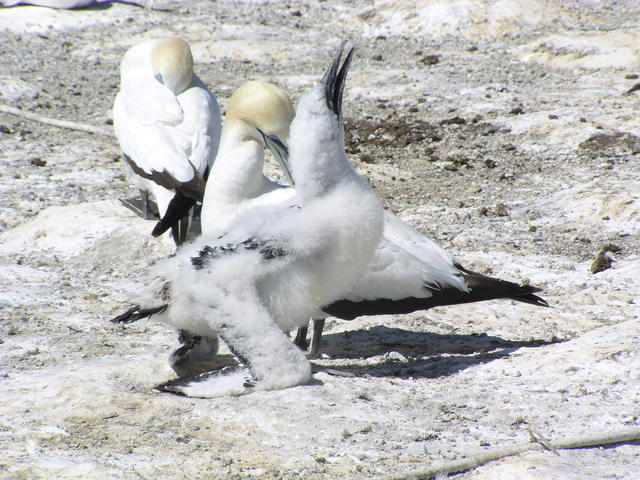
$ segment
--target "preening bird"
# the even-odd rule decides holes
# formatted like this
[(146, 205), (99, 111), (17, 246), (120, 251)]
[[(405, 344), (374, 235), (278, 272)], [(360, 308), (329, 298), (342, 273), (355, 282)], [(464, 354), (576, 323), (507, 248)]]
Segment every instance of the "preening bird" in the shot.
[(189, 225), (194, 219), (193, 205), (203, 200), (206, 178), (217, 153), (221, 129), (221, 118), (218, 104), (214, 96), (194, 73), (192, 53), (187, 42), (179, 38), (148, 40), (132, 47), (125, 54), (120, 65), (121, 85), (113, 106), (114, 129), (126, 161), (141, 192), (142, 203), (131, 201), (124, 203), (144, 218), (153, 218), (149, 197), (157, 204), (158, 216), (165, 219), (177, 244), (185, 241)]
[(198, 335), (212, 336), (217, 332), (241, 362), (237, 370), (210, 373), (206, 381), (171, 387), (192, 395), (241, 394), (253, 389), (278, 389), (305, 383), (311, 376), (310, 364), (304, 355), (289, 339), (285, 332), (307, 324), (309, 318), (319, 315), (321, 307), (339, 299), (364, 272), (379, 242), (383, 223), (383, 213), (379, 200), (367, 183), (351, 167), (344, 150), (344, 138), (341, 120), (342, 93), (352, 54), (350, 49), (342, 62), (342, 46), (321, 82), (301, 98), (291, 128), (290, 165), (297, 188), (291, 203), (257, 206), (242, 212), (232, 221), (226, 233), (217, 237), (204, 236), (158, 266), (157, 273), (167, 281), (154, 305), (144, 305), (138, 310), (155, 311), (160, 320)]

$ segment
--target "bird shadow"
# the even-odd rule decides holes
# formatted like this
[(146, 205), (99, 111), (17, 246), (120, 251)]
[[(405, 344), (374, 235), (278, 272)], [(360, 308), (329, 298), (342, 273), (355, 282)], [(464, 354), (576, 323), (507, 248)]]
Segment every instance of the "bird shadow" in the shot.
[(123, 0), (113, 0), (109, 1), (105, 1), (93, 3), (87, 6), (80, 9), (75, 10), (106, 10), (112, 8), (114, 3), (118, 3), (139, 8), (145, 8), (144, 5), (133, 1)]
[[(525, 341), (515, 341), (485, 334), (443, 334), (424, 332), (418, 332), (383, 326), (377, 326), (370, 329), (324, 335), (322, 351), (333, 359), (339, 358), (360, 360), (351, 364), (336, 366), (314, 365), (314, 371), (319, 372), (324, 371), (337, 376), (360, 376), (414, 378), (435, 378), (451, 375), (472, 366), (487, 363), (506, 356), (523, 347), (533, 347), (562, 342), (554, 338), (550, 340), (533, 339)], [(384, 356), (380, 362), (373, 364), (363, 364), (361, 360), (377, 356)]]

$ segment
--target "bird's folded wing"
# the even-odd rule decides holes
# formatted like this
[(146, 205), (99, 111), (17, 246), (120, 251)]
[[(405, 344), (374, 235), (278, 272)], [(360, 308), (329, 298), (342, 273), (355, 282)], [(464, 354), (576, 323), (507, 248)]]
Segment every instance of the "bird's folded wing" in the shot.
[[(244, 202), (237, 208), (236, 215), (225, 232), (220, 235), (221, 241), (225, 243), (240, 243), (252, 237), (268, 239), (281, 238), (283, 242), (287, 242), (298, 224), (294, 215), (282, 216), (283, 212), (301, 211), (295, 196), (295, 190), (287, 188), (278, 188), (256, 198)], [(290, 231), (286, 230), (291, 227)]]
[(177, 125), (182, 121), (183, 117), (182, 107), (171, 90), (151, 76), (135, 75), (123, 82), (119, 94), (123, 96), (125, 111), (127, 115), (138, 123), (145, 126), (160, 125)]
[(185, 115), (183, 121), (178, 130), (184, 138), (183, 142), (189, 143), (190, 161), (199, 172), (204, 176), (207, 169), (211, 167), (216, 155), (221, 135), (222, 123), (219, 106), (215, 97), (198, 78), (194, 76), (194, 86), (177, 96)]
[[(204, 190), (204, 183), (189, 160), (191, 145), (186, 145), (176, 125), (183, 119), (182, 110), (178, 102), (173, 97), (173, 101), (181, 114), (165, 117), (173, 117), (176, 123), (161, 121), (152, 122), (146, 121), (141, 123), (139, 113), (130, 116), (131, 102), (139, 102), (132, 93), (121, 90), (116, 98), (113, 111), (115, 132), (123, 151), (127, 156), (135, 172), (143, 177), (154, 181), (165, 188), (172, 189), (178, 185), (193, 182), (199, 184), (192, 189), (197, 190)], [(160, 112), (156, 106), (156, 112), (150, 109), (148, 119)], [(161, 84), (157, 85), (166, 90)]]
[(458, 262), (455, 257), (438, 245), (432, 240), (416, 230), (408, 224), (404, 222), (390, 212), (385, 211), (384, 237), (399, 247), (425, 263), (439, 269), (456, 273)]
[(354, 301), (383, 299), (398, 300), (409, 297), (424, 298), (430, 297), (437, 291), (447, 288), (455, 288), (466, 291), (467, 287), (460, 272), (452, 268), (444, 269), (423, 261), (391, 241), (385, 237), (381, 241), (366, 272), (343, 298)]
[(191, 164), (203, 175), (213, 162), (217, 149), (219, 141), (221, 126), (220, 114), (216, 100), (209, 92), (203, 89), (192, 87), (178, 97), (184, 112), (184, 117), (182, 122), (172, 130), (174, 141), (182, 150), (188, 154)]

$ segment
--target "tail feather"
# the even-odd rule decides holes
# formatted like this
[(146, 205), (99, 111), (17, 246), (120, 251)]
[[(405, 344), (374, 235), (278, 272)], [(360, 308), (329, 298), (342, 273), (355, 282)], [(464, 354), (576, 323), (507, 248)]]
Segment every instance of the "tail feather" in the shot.
[(547, 307), (549, 306), (545, 300), (534, 294), (543, 291), (540, 288), (528, 285), (523, 285), (495, 278), (469, 271), (466, 271), (464, 278), (470, 290), (468, 300), (455, 303), (464, 303), (503, 298), (509, 298), (518, 301), (535, 305)]
[(153, 229), (152, 234), (155, 237), (159, 236), (171, 228), (174, 239), (177, 245), (183, 243), (186, 238), (188, 228), (189, 216), (189, 212), (196, 203), (194, 199), (187, 196), (181, 192), (177, 191), (167, 207), (167, 211), (162, 218)]
[(342, 299), (322, 308), (324, 312), (332, 316), (346, 320), (351, 320), (360, 316), (398, 314), (405, 314), (420, 310), (426, 310), (434, 307), (476, 302), (504, 298), (543, 307), (550, 306), (545, 300), (535, 294), (543, 289), (527, 285), (520, 285), (516, 283), (490, 277), (461, 268), (470, 291), (463, 291), (453, 287), (446, 288), (434, 291), (432, 296), (424, 298), (418, 297), (407, 297), (397, 300), (382, 298), (370, 300), (354, 301)]

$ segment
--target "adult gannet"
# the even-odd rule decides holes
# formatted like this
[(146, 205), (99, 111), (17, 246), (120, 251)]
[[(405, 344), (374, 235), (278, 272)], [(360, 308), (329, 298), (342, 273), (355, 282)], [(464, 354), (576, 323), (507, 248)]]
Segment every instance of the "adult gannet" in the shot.
[[(208, 177), (201, 213), (201, 228), (204, 236), (216, 237), (225, 233), (232, 221), (240, 212), (259, 205), (276, 204), (292, 199), (294, 191), (271, 181), (263, 175), (265, 142), (257, 129), (268, 135), (273, 135), (283, 139), (288, 137), (289, 127), (294, 115), (294, 108), (287, 94), (274, 84), (261, 81), (247, 81), (235, 90), (229, 100), (217, 155)], [(188, 376), (205, 371), (215, 360), (218, 344), (216, 336), (208, 338), (183, 330), (178, 337), (182, 345), (170, 355), (170, 365), (179, 376)], [(172, 226), (173, 220), (165, 216), (153, 231), (160, 234)], [(121, 322), (131, 322), (139, 317), (118, 316), (114, 321)], [(291, 178), (287, 163), (280, 163), (287, 177)], [(283, 155), (274, 155), (279, 162)], [(185, 209), (181, 215), (178, 211), (178, 218), (187, 213)], [(270, 144), (271, 148), (278, 147)]]
[(77, 9), (86, 7), (101, 0), (0, 0), (0, 5), (8, 7), (23, 5), (42, 6), (57, 9)]
[[(373, 255), (382, 231), (383, 213), (380, 201), (364, 179), (353, 170), (344, 151), (344, 136), (341, 121), (342, 93), (352, 54), (350, 49), (341, 65), (343, 45), (320, 83), (301, 97), (291, 128), (291, 171), (297, 187), (292, 203), (254, 207), (239, 214), (223, 236), (216, 237), (204, 236), (179, 250), (175, 257), (158, 266), (158, 271), (168, 282), (156, 304), (146, 306), (149, 313), (153, 309), (162, 321), (199, 335), (210, 336), (216, 331), (242, 363), (236, 370), (211, 373), (205, 382), (192, 387), (176, 387), (193, 395), (240, 394), (255, 389), (278, 389), (305, 383), (311, 376), (310, 364), (304, 355), (284, 333), (307, 323), (309, 318), (319, 315), (321, 307), (338, 299), (362, 275)], [(170, 303), (166, 304), (166, 294), (170, 295)]]
[[(235, 90), (229, 100), (217, 155), (206, 184), (201, 214), (201, 226), (203, 235), (213, 236), (222, 235), (240, 212), (258, 205), (277, 204), (292, 199), (294, 191), (270, 180), (263, 175), (265, 142), (260, 132), (286, 141), (294, 114), (294, 108), (288, 96), (282, 89), (271, 83), (260, 81), (247, 81)], [(275, 155), (290, 182), (291, 176), (285, 158), (281, 155)], [(163, 219), (155, 231), (168, 227)], [(279, 147), (270, 142), (268, 146), (273, 149)]]
[[(220, 137), (221, 121), (219, 106), (214, 96), (194, 73), (192, 53), (187, 42), (179, 38), (148, 40), (132, 47), (125, 54), (120, 65), (121, 85), (113, 106), (114, 129), (126, 160), (142, 193), (143, 201), (138, 213), (150, 218), (149, 194), (156, 203), (161, 217), (166, 217), (177, 245), (185, 240), (189, 222), (185, 212), (203, 198), (206, 178), (216, 154)], [(172, 214), (174, 205), (179, 215)]]

